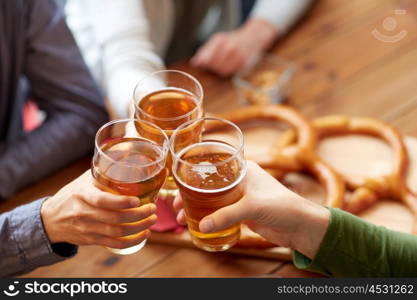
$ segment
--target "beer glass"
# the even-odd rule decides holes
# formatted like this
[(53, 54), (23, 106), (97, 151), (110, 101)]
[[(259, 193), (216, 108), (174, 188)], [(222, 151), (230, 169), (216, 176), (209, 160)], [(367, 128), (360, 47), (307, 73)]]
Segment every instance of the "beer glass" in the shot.
[[(171, 137), (171, 152), (173, 156), (173, 174), (183, 200), (188, 228), (194, 244), (198, 247), (207, 251), (223, 251), (232, 247), (240, 239), (240, 224), (236, 224), (221, 231), (205, 234), (199, 231), (199, 223), (201, 219), (221, 208), (232, 204), (240, 200), (244, 195), (244, 179), (246, 172), (246, 163), (243, 153), (244, 140), (241, 130), (234, 124), (226, 120), (215, 118), (207, 117), (181, 124)], [(187, 144), (181, 139), (181, 131), (192, 123), (198, 123), (203, 130), (198, 141)]]
[[(203, 90), (200, 83), (193, 77), (185, 72), (174, 70), (164, 70), (153, 73), (139, 81), (134, 90), (135, 112), (137, 119), (145, 120), (155, 124), (165, 131), (168, 137), (172, 135), (175, 129), (182, 124), (190, 120), (195, 120), (203, 116), (202, 99), (203, 101)], [(178, 190), (171, 173), (172, 161), (171, 155), (167, 159), (168, 176), (165, 184), (160, 192), (161, 196), (175, 196)], [(193, 138), (192, 134), (187, 137)], [(188, 129), (184, 127), (184, 132)]]
[[(153, 124), (142, 120), (128, 119), (122, 119), (109, 122), (101, 127), (98, 131), (95, 138), (95, 153), (92, 162), (91, 170), (97, 187), (104, 191), (121, 195), (135, 196), (139, 198), (141, 205), (153, 202), (156, 197), (166, 178), (167, 173), (166, 164), (166, 158), (169, 153), (169, 140), (163, 131)], [(141, 249), (145, 244), (146, 240), (139, 244), (125, 249), (118, 249), (108, 248), (112, 253), (124, 255), (135, 253)], [(138, 127), (139, 126), (148, 128), (159, 133), (152, 136), (153, 138), (144, 137), (139, 133), (128, 129)], [(127, 236), (120, 239), (127, 239), (132, 238), (132, 236)]]

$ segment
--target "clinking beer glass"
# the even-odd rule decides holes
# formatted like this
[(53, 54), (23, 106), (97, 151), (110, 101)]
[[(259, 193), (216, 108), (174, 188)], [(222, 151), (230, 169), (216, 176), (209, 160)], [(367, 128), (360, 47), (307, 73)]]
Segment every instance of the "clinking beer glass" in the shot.
[[(163, 131), (153, 124), (142, 120), (126, 119), (122, 119), (109, 122), (101, 127), (96, 134), (95, 143), (95, 153), (92, 162), (91, 170), (94, 178), (96, 186), (104, 191), (120, 195), (135, 196), (139, 198), (141, 205), (153, 202), (155, 199), (167, 176), (166, 162), (166, 158), (169, 152), (169, 140)], [(108, 248), (112, 253), (125, 255), (134, 253), (140, 250), (145, 244), (146, 240), (139, 244), (125, 249), (118, 249)], [(151, 138), (142, 136), (141, 134), (135, 131), (136, 127), (141, 128), (145, 127), (155, 133)], [(133, 238), (131, 236), (119, 237), (125, 239)]]
[[(219, 232), (205, 234), (199, 231), (199, 223), (201, 219), (221, 208), (239, 201), (244, 195), (244, 179), (246, 172), (246, 162), (243, 155), (244, 138), (240, 129), (234, 124), (226, 120), (215, 118), (205, 117), (194, 121), (190, 121), (178, 127), (171, 137), (171, 151), (173, 155), (173, 174), (184, 204), (188, 228), (191, 234), (193, 243), (198, 247), (207, 251), (223, 251), (232, 247), (240, 239), (240, 224), (236, 224)], [(179, 133), (190, 124), (199, 127), (204, 128), (198, 141), (186, 144)], [(210, 128), (222, 128), (214, 134)]]
[[(188, 121), (197, 119), (203, 117), (202, 99), (203, 101), (203, 90), (200, 83), (193, 77), (185, 72), (174, 70), (164, 70), (153, 73), (139, 81), (134, 90), (135, 114), (137, 119), (149, 121), (164, 130), (165, 133), (169, 138), (178, 127)], [(175, 196), (178, 190), (171, 173), (172, 160), (170, 154), (167, 158), (168, 177), (163, 187), (160, 192), (161, 196)], [(183, 131), (188, 130), (184, 126)], [(143, 130), (142, 134), (147, 134)], [(194, 136), (186, 135), (191, 138)], [(198, 128), (193, 129), (198, 131)]]

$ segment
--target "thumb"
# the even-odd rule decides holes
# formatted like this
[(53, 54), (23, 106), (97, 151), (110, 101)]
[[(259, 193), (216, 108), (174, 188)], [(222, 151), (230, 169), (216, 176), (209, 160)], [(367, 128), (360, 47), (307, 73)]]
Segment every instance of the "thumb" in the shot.
[(224, 207), (205, 217), (200, 221), (199, 226), (200, 231), (204, 233), (209, 233), (222, 230), (238, 223), (247, 218), (249, 214), (248, 215), (249, 210), (242, 204), (242, 199), (234, 204)]

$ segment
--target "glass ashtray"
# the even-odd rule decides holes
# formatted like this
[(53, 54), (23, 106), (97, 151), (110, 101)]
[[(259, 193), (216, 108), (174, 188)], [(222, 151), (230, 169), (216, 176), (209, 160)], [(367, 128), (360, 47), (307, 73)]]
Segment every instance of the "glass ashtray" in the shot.
[(244, 105), (251, 105), (262, 104), (279, 103), (284, 100), (286, 92), (286, 87), (295, 72), (295, 64), (276, 55), (268, 54), (254, 63), (245, 68), (234, 76), (233, 82), (238, 92), (240, 102)]

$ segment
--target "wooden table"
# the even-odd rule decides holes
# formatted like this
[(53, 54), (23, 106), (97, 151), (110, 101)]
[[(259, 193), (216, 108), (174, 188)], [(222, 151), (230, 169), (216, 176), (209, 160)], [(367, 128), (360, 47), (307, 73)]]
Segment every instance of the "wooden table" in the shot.
[[(290, 86), (288, 103), (294, 106), (310, 117), (336, 113), (372, 116), (390, 122), (399, 128), (403, 134), (417, 136), (417, 0), (353, 0), (347, 1), (323, 0), (318, 2), (306, 17), (288, 37), (278, 43), (273, 52), (293, 61), (299, 66)], [(288, 277), (315, 276), (310, 273), (298, 271), (289, 263), (222, 253), (217, 254), (207, 253), (194, 249), (177, 248), (170, 246), (149, 243), (141, 252), (130, 256), (114, 256), (101, 247), (81, 247), (78, 255), (73, 259), (51, 266), (37, 269), (26, 276), (49, 277), (57, 276), (68, 277), (102, 277), (189, 276), (280, 276)], [(0, 206), (0, 211), (4, 211), (42, 196), (52, 194), (89, 167), (90, 158), (86, 158), (23, 190)], [(184, 70), (196, 76), (202, 83), (205, 90), (205, 104), (207, 112), (218, 112), (238, 107), (236, 94), (229, 80), (223, 80), (199, 70), (193, 69), (184, 62), (172, 67)], [(375, 30), (392, 36), (402, 30), (406, 30), (406, 36), (395, 42), (386, 42), (379, 40), (371, 33)], [(388, 17), (394, 17), (397, 27), (390, 32), (384, 29), (383, 22)]]

